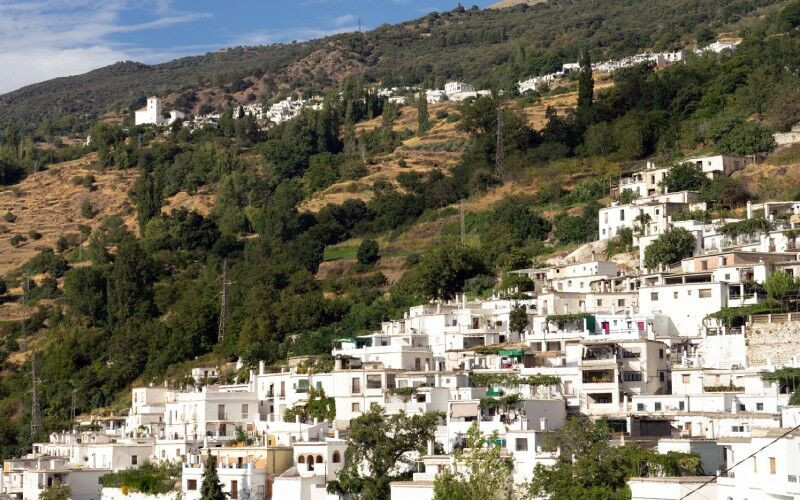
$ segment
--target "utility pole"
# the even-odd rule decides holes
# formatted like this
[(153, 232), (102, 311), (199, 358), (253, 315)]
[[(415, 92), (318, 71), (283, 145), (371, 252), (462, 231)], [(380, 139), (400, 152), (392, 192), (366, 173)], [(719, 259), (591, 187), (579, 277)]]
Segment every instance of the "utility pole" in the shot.
[(362, 21), (360, 17), (358, 19), (358, 32), (361, 33), (362, 31)]
[(464, 202), (463, 198), (460, 202), (460, 236), (461, 244), (464, 245), (465, 243), (465, 223)]
[(228, 281), (227, 272), (227, 258), (224, 258), (222, 265), (222, 275), (221, 279), (222, 283), (219, 320), (218, 331), (218, 343), (222, 343), (226, 334), (227, 314), (227, 301), (228, 287), (233, 283)]
[(32, 384), (31, 431), (31, 442), (33, 443), (37, 439), (39, 431), (40, 420), (38, 403), (37, 392), (36, 365), (36, 353), (34, 349), (31, 356), (31, 376)]
[(502, 182), (504, 175), (504, 155), (502, 139), (502, 128), (503, 124), (501, 107), (498, 107), (497, 112), (496, 149), (496, 166), (497, 174)]

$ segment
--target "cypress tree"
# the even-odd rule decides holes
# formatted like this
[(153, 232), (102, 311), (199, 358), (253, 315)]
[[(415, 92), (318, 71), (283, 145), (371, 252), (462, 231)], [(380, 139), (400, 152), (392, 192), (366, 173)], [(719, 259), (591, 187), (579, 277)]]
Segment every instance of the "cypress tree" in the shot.
[(587, 51), (584, 50), (581, 55), (580, 62), (580, 72), (578, 84), (578, 104), (577, 104), (579, 113), (587, 111), (592, 107), (594, 84), (590, 57)]
[(428, 109), (426, 95), (426, 91), (423, 87), (420, 92), (417, 100), (418, 120), (418, 135), (424, 135), (430, 128)]
[(216, 461), (215, 457), (211, 456), (209, 452), (205, 463), (201, 488), (201, 500), (225, 500), (227, 496), (223, 491), (218, 475), (216, 467)]

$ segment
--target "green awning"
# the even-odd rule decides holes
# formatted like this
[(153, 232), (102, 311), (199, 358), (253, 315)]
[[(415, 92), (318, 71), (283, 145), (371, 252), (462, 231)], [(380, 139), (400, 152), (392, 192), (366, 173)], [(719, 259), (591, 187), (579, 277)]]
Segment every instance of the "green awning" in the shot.
[(358, 340), (354, 337), (346, 337), (348, 338), (343, 338), (335, 339), (335, 342), (343, 342), (356, 343), (357, 341)]
[(501, 349), (497, 352), (500, 356), (513, 357), (519, 357), (523, 356), (524, 352), (523, 349), (515, 348), (513, 349)]

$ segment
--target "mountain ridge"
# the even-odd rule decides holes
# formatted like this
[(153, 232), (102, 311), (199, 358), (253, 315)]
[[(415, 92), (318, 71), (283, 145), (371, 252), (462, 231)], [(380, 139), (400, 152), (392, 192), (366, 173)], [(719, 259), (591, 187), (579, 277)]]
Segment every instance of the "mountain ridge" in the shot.
[[(344, 33), (305, 42), (228, 48), (151, 65), (126, 60), (80, 75), (68, 76), (33, 84), (0, 96), (0, 122), (16, 121), (30, 127), (43, 123), (61, 130), (83, 128), (88, 119), (96, 119), (108, 112), (129, 113), (143, 104), (143, 99), (151, 94), (163, 95), (190, 90), (213, 89), (227, 96), (241, 87), (250, 88), (257, 80), (264, 83), (255, 99), (269, 100), (289, 92), (321, 92), (336, 86), (343, 76), (362, 74), (367, 82), (381, 82), (386, 86), (424, 83), (430, 87), (450, 78), (469, 81), (483, 88), (510, 88), (516, 79), (557, 69), (565, 62), (574, 62), (582, 48), (589, 48), (594, 59), (623, 55), (650, 48), (658, 49), (681, 48), (693, 42), (710, 27), (719, 32), (747, 22), (783, 0), (758, 0), (732, 3), (723, 7), (710, 0), (655, 0), (644, 10), (623, 0), (579, 1), (555, 0), (534, 5), (521, 4), (501, 9), (466, 9), (462, 7), (393, 25), (384, 25), (367, 32)], [(310, 66), (289, 74), (286, 69), (317, 51), (338, 52), (351, 70), (344, 75), (325, 67)]]

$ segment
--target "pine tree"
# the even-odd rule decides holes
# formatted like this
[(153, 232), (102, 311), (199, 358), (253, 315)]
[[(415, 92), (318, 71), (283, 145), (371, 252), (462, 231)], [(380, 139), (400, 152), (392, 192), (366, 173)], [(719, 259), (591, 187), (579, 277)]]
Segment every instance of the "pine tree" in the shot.
[(426, 94), (426, 90), (423, 88), (420, 92), (419, 96), (417, 100), (418, 120), (418, 135), (423, 136), (430, 128), (430, 126), (428, 110)]
[(583, 51), (581, 55), (580, 64), (580, 72), (578, 86), (578, 111), (579, 113), (587, 111), (592, 107), (594, 86), (590, 57), (587, 51)]
[(216, 461), (215, 457), (211, 456), (209, 452), (205, 463), (201, 488), (201, 500), (225, 500), (227, 496), (222, 490), (222, 486), (219, 480), (216, 465)]

